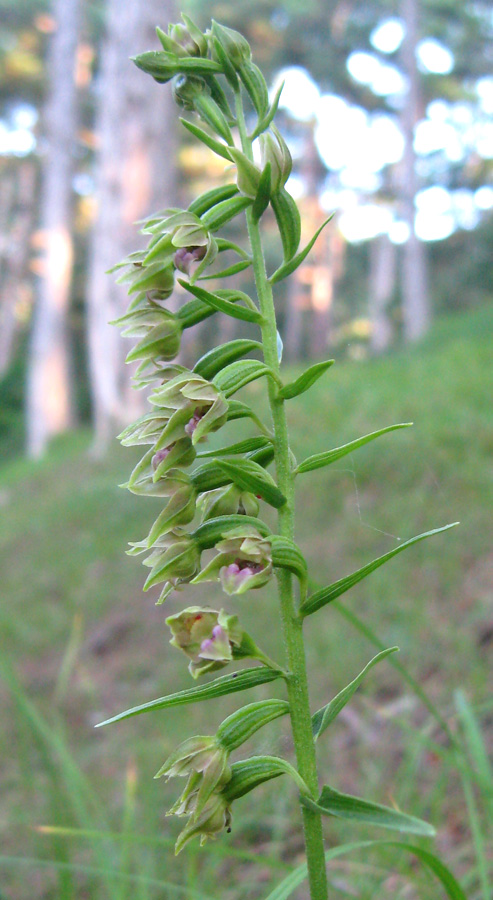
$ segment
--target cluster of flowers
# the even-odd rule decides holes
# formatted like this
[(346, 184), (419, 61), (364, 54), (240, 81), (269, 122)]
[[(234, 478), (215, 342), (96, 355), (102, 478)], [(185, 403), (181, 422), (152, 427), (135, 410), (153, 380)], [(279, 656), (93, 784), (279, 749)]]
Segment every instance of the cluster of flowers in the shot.
[[(135, 62), (161, 82), (173, 79), (173, 95), (180, 106), (194, 110), (228, 144), (227, 152), (238, 168), (237, 184), (198, 199), (188, 210), (171, 209), (145, 220), (142, 231), (151, 236), (146, 249), (131, 254), (114, 269), (119, 271), (118, 282), (127, 284), (131, 301), (127, 313), (117, 321), (125, 337), (138, 339), (126, 361), (139, 363), (135, 375), (136, 387), (152, 387), (149, 398), (152, 409), (120, 434), (123, 445), (146, 445), (150, 447), (132, 472), (127, 487), (136, 494), (169, 498), (146, 538), (131, 545), (130, 554), (149, 552), (143, 563), (151, 569), (145, 588), (162, 584), (159, 602), (163, 602), (170, 592), (185, 584), (218, 581), (229, 596), (262, 586), (273, 576), (271, 541), (250, 524), (260, 508), (255, 494), (226, 479), (212, 490), (200, 490), (189, 469), (196, 459), (198, 445), (227, 422), (231, 404), (214, 382), (173, 362), (179, 353), (182, 331), (214, 311), (196, 296), (175, 315), (163, 306), (173, 291), (177, 269), (193, 285), (222, 250), (234, 245), (215, 239), (213, 231), (239, 211), (238, 207), (225, 208), (225, 201), (239, 193), (253, 200), (262, 172), (235, 150), (231, 135), (232, 113), (214, 74), (223, 73), (231, 81), (236, 72), (254, 93), (260, 84), (247, 41), (235, 32), (216, 26), (203, 35), (186, 16), (185, 24), (171, 25), (167, 35), (157, 29), (164, 51), (142, 55)], [(213, 738), (194, 737), (173, 754), (158, 774), (188, 775), (187, 787), (169, 812), (190, 819), (178, 840), (177, 851), (196, 833), (206, 839), (230, 823), (230, 811), (223, 789), (231, 776), (225, 749)], [(241, 628), (236, 617), (225, 612), (194, 606), (166, 619), (172, 633), (171, 644), (186, 653), (193, 678), (221, 668), (233, 660), (248, 657), (270, 664), (264, 654)], [(267, 163), (274, 189), (284, 184), (292, 164), (285, 144), (275, 130), (262, 137), (263, 168)], [(215, 556), (201, 568), (202, 547), (188, 527), (194, 521), (197, 527), (220, 516), (246, 516), (245, 524), (225, 528), (214, 544)], [(188, 75), (186, 62), (195, 61)]]

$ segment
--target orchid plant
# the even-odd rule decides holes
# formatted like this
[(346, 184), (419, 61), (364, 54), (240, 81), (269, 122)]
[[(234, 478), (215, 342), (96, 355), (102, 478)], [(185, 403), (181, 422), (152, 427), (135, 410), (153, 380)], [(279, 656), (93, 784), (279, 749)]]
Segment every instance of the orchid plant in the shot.
[[(312, 386), (332, 366), (332, 359), (311, 366), (293, 381), (283, 381), (280, 362), (282, 344), (277, 329), (272, 287), (295, 271), (308, 254), (322, 228), (300, 251), (300, 211), (285, 186), (293, 165), (287, 144), (273, 123), (281, 90), (270, 103), (266, 80), (252, 60), (250, 47), (244, 36), (215, 22), (204, 34), (185, 14), (181, 23), (156, 32), (163, 48), (141, 54), (133, 62), (160, 83), (170, 82), (177, 105), (191, 114), (180, 122), (199, 141), (229, 163), (230, 181), (200, 195), (185, 209), (167, 209), (148, 218), (141, 229), (149, 239), (146, 249), (134, 252), (115, 268), (132, 296), (128, 311), (117, 323), (136, 342), (127, 359), (137, 363), (135, 386), (150, 389), (150, 410), (120, 435), (123, 445), (145, 445), (146, 451), (131, 474), (127, 486), (134, 494), (166, 498), (166, 504), (144, 539), (132, 545), (129, 554), (145, 554), (144, 563), (150, 570), (144, 589), (160, 585), (159, 605), (171, 592), (213, 581), (241, 609), (241, 597), (277, 580), (279, 603), (277, 611), (284, 640), (285, 658), (281, 663), (270, 659), (241, 625), (241, 613), (193, 605), (165, 619), (171, 631), (171, 645), (188, 657), (190, 674), (196, 680), (247, 658), (256, 664), (128, 710), (107, 721), (115, 721), (147, 711), (208, 700), (274, 682), (284, 686), (286, 697), (251, 701), (224, 720), (215, 734), (188, 737), (168, 758), (155, 777), (186, 778), (185, 786), (169, 813), (187, 820), (176, 841), (177, 854), (196, 835), (203, 842), (230, 828), (235, 802), (262, 783), (286, 775), (298, 792), (303, 823), (311, 900), (327, 898), (326, 860), (322, 829), (323, 816), (335, 816), (430, 838), (434, 832), (430, 824), (399, 811), (319, 785), (315, 744), (357, 689), (368, 669), (397, 648), (381, 651), (351, 683), (315, 714), (311, 715), (302, 623), (398, 553), (444, 528), (418, 535), (332, 585), (312, 588), (305, 559), (294, 539), (294, 481), (409, 423), (386, 427), (339, 447), (297, 461), (290, 448), (285, 406)], [(257, 339), (237, 339), (210, 349), (190, 370), (177, 363), (182, 332), (218, 312), (257, 327)], [(283, 715), (290, 719), (296, 762), (270, 756), (232, 759), (239, 747), (258, 730)], [(270, 205), (281, 239), (283, 258), (275, 272), (267, 274), (262, 245), (261, 220)], [(237, 418), (251, 421), (251, 437), (217, 449), (204, 449), (209, 436)], [(238, 390), (260, 378), (267, 388), (271, 422), (266, 425), (248, 403), (235, 399)], [(224, 225), (246, 215), (248, 250), (220, 234)], [(228, 279), (249, 267), (254, 275), (256, 298), (228, 285)], [(165, 307), (177, 280), (189, 297), (175, 314)], [(272, 506), (279, 516), (276, 533), (262, 521), (262, 505)], [(223, 253), (235, 254), (235, 262), (221, 269), (220, 258)], [(209, 279), (222, 280), (225, 286), (211, 290), (206, 286)], [(267, 471), (273, 461), (275, 477)]]

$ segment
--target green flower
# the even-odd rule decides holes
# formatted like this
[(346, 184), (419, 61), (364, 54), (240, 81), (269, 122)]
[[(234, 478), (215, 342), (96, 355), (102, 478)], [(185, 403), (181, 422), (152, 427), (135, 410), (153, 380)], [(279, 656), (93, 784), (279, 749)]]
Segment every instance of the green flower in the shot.
[(223, 487), (202, 493), (199, 498), (197, 504), (197, 508), (201, 515), (201, 522), (224, 515), (241, 514), (256, 517), (259, 511), (259, 503), (254, 494), (243, 490), (232, 484)]
[(186, 371), (178, 375), (164, 386), (157, 389), (150, 395), (150, 402), (171, 412), (170, 421), (182, 426), (183, 434), (190, 437), (194, 445), (209, 433), (218, 429), (227, 421), (228, 405), (222, 393), (211, 383), (194, 373)]
[[(208, 839), (214, 839), (224, 828), (229, 832), (231, 825), (231, 811), (228, 803), (222, 793), (213, 792), (197, 818), (192, 816), (189, 822), (179, 835), (175, 847), (176, 856), (193, 837), (200, 836), (200, 843), (201, 847)], [(193, 809), (195, 797), (191, 793), (188, 803), (188, 809)], [(188, 813), (183, 811), (182, 816)]]
[(194, 679), (207, 672), (221, 669), (234, 659), (248, 656), (255, 645), (238, 624), (238, 617), (228, 615), (224, 610), (218, 611), (197, 606), (188, 608), (180, 613), (167, 618), (166, 623), (170, 628), (173, 636), (170, 643), (184, 652), (190, 660), (189, 669)]
[(242, 594), (248, 590), (263, 586), (272, 577), (272, 554), (270, 542), (259, 534), (253, 527), (240, 527), (229, 531), (225, 539), (216, 544), (217, 555), (193, 580), (194, 584), (209, 581), (220, 581), (225, 592), (231, 595), (236, 594)]

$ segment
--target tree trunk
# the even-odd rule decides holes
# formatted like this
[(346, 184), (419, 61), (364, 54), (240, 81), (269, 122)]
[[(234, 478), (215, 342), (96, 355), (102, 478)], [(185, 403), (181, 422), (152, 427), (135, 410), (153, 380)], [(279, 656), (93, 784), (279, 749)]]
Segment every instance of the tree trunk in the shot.
[(370, 254), (370, 284), (369, 313), (371, 325), (370, 345), (373, 353), (378, 354), (384, 352), (388, 347), (392, 339), (392, 327), (388, 315), (387, 308), (394, 290), (396, 271), (396, 248), (385, 233), (371, 241)]
[(420, 117), (420, 102), (419, 75), (416, 59), (416, 48), (418, 41), (418, 0), (401, 0), (401, 15), (405, 25), (405, 35), (402, 45), (401, 56), (404, 73), (408, 80), (408, 91), (401, 117), (401, 125), (405, 140), (405, 147), (401, 170), (402, 174), (401, 197), (402, 216), (409, 229), (409, 237), (403, 248), (402, 285), (403, 319), (404, 336), (407, 341), (416, 341), (428, 330), (431, 318), (427, 282), (425, 245), (417, 237), (415, 231), (415, 199), (419, 185), (416, 170), (416, 157), (413, 146), (415, 127)]
[(97, 209), (91, 241), (87, 299), (87, 324), (89, 363), (96, 451), (103, 451), (116, 425), (136, 417), (142, 405), (142, 394), (129, 389), (129, 373), (124, 371), (124, 359), (129, 347), (109, 321), (121, 315), (128, 302), (125, 287), (114, 284), (114, 277), (104, 273), (138, 245), (138, 236), (134, 222), (150, 213), (154, 208), (173, 205), (176, 195), (176, 142), (170, 85), (158, 85), (131, 63), (129, 57), (156, 46), (155, 25), (165, 28), (174, 17), (174, 2), (167, 0), (129, 0), (122, 15), (121, 0), (109, 0), (106, 35), (102, 50), (98, 89), (99, 99), (95, 127), (99, 142), (96, 190)]
[(70, 355), (68, 341), (68, 314), (72, 273), (72, 179), (76, 121), (76, 99), (75, 66), (80, 6), (79, 0), (57, 0), (54, 13), (57, 24), (49, 49), (47, 66), (50, 85), (45, 110), (45, 135), (40, 206), (42, 258), (37, 300), (34, 313), (30, 349), (27, 390), (27, 448), (30, 455), (36, 458), (42, 454), (51, 436), (68, 428), (72, 419), (70, 380)]

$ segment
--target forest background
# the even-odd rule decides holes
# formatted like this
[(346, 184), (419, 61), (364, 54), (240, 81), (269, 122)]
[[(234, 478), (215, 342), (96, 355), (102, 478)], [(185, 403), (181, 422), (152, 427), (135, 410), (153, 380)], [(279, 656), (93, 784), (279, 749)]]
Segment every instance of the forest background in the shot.
[[(17, 658), (16, 674), (6, 667), (5, 711), (0, 729), (5, 773), (5, 897), (21, 895), (22, 859), (30, 860), (27, 897), (105, 896), (124, 896), (129, 885), (114, 872), (139, 880), (143, 896), (166, 877), (155, 835), (171, 838), (161, 795), (149, 777), (160, 762), (152, 722), (139, 732), (126, 725), (124, 758), (117, 735), (92, 736), (94, 719), (132, 704), (144, 683), (150, 697), (163, 692), (164, 674), (151, 658), (160, 659), (163, 635), (148, 637), (161, 618), (140, 593), (140, 573), (123, 555), (130, 516), (136, 528), (145, 515), (116, 486), (132, 463), (113, 441), (118, 430), (142, 411), (143, 395), (131, 390), (125, 343), (108, 323), (126, 308), (126, 294), (104, 272), (137, 244), (136, 221), (155, 209), (188, 203), (197, 192), (227, 179), (228, 172), (180, 128), (168, 88), (152, 84), (128, 59), (158, 45), (153, 28), (178, 20), (180, 10), (169, 0), (17, 0), (0, 0), (0, 466), (1, 540), (6, 598), (2, 614), (3, 659)], [(341, 575), (423, 527), (461, 518), (463, 533), (418, 551), (411, 561), (357, 593), (355, 610), (371, 623), (375, 587), (387, 645), (398, 643), (413, 671), (459, 728), (453, 690), (463, 687), (479, 731), (491, 736), (491, 706), (486, 691), (493, 627), (487, 522), (491, 495), (491, 375), (487, 339), (493, 323), (493, 16), (489, 2), (454, 0), (328, 0), (189, 3), (182, 7), (205, 28), (212, 17), (245, 33), (273, 89), (285, 78), (280, 120), (295, 162), (289, 188), (299, 201), (306, 239), (332, 211), (335, 217), (296, 276), (281, 284), (276, 298), (285, 357), (291, 364), (334, 355), (340, 371), (292, 414), (295, 442), (312, 453), (325, 447), (327, 430), (336, 444), (393, 421), (416, 420), (416, 434), (331, 475), (318, 477), (301, 501), (307, 523), (306, 549), (322, 579), (328, 552)], [(474, 836), (455, 790), (460, 778), (421, 706), (390, 668), (344, 721), (335, 747), (343, 754), (342, 789), (369, 779), (377, 799), (413, 800), (415, 812), (438, 817), (442, 848), (482, 900), (488, 900)], [(278, 798), (259, 823), (246, 813), (238, 828), (237, 856), (222, 864), (229, 892), (246, 862), (239, 849), (246, 834), (255, 853), (275, 837), (274, 853), (247, 878), (245, 897), (300, 853), (288, 799)], [(312, 664), (323, 702), (328, 681), (334, 691), (358, 672), (369, 648), (342, 618), (330, 634), (314, 636)], [(210, 346), (248, 333), (248, 326), (217, 316), (182, 348), (185, 365)], [(214, 876), (193, 854), (170, 880), (193, 891), (213, 892)], [(104, 853), (80, 833), (103, 829), (152, 836), (138, 855), (124, 841), (107, 839)], [(337, 890), (365, 898), (363, 868), (336, 872)], [(348, 628), (354, 650), (328, 676), (325, 659), (337, 650)], [(406, 869), (387, 882), (376, 865), (371, 875), (394, 898)], [(275, 268), (279, 250), (266, 219), (267, 260)], [(237, 287), (250, 290), (249, 275), (238, 274)], [(160, 734), (160, 757), (171, 739)]]

